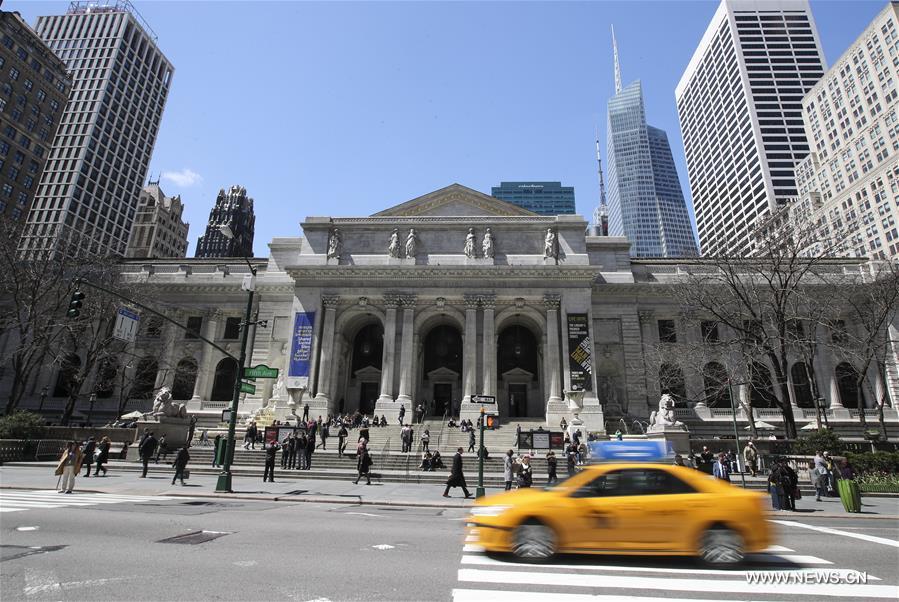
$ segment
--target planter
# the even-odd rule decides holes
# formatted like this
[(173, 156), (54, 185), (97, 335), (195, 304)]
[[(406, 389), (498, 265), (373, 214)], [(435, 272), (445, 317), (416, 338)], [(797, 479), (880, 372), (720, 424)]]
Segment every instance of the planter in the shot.
[(839, 479), (837, 482), (837, 487), (841, 501), (845, 510), (851, 513), (859, 513), (861, 510), (861, 498), (858, 484), (853, 481), (846, 479)]
[(861, 483), (859, 486), (860, 491), (864, 493), (866, 492), (873, 493), (899, 493), (899, 484), (871, 484)]

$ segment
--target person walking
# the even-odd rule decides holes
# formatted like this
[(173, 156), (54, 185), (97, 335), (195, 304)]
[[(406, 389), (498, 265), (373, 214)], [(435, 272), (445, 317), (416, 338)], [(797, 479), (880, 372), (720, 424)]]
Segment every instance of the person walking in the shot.
[(340, 428), (338, 432), (338, 457), (343, 457), (345, 449), (347, 445), (346, 441), (348, 436), (348, 432), (345, 426), (341, 424)]
[(186, 485), (184, 481), (184, 477), (187, 465), (190, 459), (189, 453), (186, 445), (178, 449), (173, 464), (175, 470), (171, 485), (174, 485), (176, 480), (180, 480), (182, 486)]
[(520, 452), (521, 430), (521, 424), (519, 423), (516, 427), (516, 433), (515, 446)]
[(509, 449), (503, 458), (503, 477), (506, 491), (511, 489), (513, 477), (513, 466), (514, 462), (513, 455), (513, 450)]
[(784, 510), (796, 511), (795, 500), (799, 482), (798, 475), (789, 464), (786, 460), (781, 460), (781, 467), (784, 477), (784, 488), (782, 506)]
[(251, 424), (246, 428), (243, 447), (246, 449), (255, 449), (255, 441), (257, 434), (257, 428), (255, 422), (251, 422)]
[(86, 442), (82, 446), (82, 450), (83, 462), (86, 466), (86, 470), (85, 477), (90, 477), (91, 470), (91, 466), (93, 462), (96, 448), (96, 444), (93, 437), (89, 437)]
[(316, 445), (316, 439), (314, 433), (315, 432), (311, 432), (307, 440), (306, 444), (304, 462), (305, 462), (304, 469), (307, 470), (311, 470), (311, 461)]
[(288, 457), (287, 468), (292, 470), (296, 467), (297, 453), (297, 443), (298, 443), (295, 431), (288, 438)]
[(366, 479), (366, 484), (371, 486), (370, 471), (370, 467), (372, 464), (372, 460), (366, 445), (360, 440), (360, 446), (357, 451), (357, 477), (353, 484), (358, 484), (360, 479), (364, 476)]
[(142, 473), (139, 478), (144, 478), (147, 476), (148, 468), (148, 464), (150, 460), (154, 456), (157, 446), (157, 441), (152, 431), (149, 431), (147, 436), (138, 449), (142, 464)]
[(307, 402), (304, 406), (302, 419), (304, 422), (308, 421), (309, 415), (309, 405)]
[(557, 469), (557, 459), (553, 451), (551, 449), (546, 456), (548, 474), (547, 483), (552, 484), (558, 482)]
[(305, 451), (307, 446), (308, 438), (306, 434), (301, 432), (300, 436), (297, 439), (295, 444), (296, 458), (296, 463), (295, 465), (298, 470), (304, 470), (306, 465), (306, 455)]
[(759, 457), (758, 451), (753, 441), (749, 441), (743, 450), (743, 454), (745, 469), (749, 470), (752, 477), (756, 477), (757, 475), (758, 455)]
[(108, 437), (104, 435), (99, 444), (97, 450), (96, 467), (94, 477), (99, 476), (100, 471), (102, 470), (105, 477), (107, 473), (107, 469), (104, 465), (109, 461), (109, 452), (111, 445)]
[(407, 453), (411, 446), (409, 439), (410, 428), (409, 425), (403, 425), (400, 435), (401, 437), (401, 453)]
[(330, 435), (330, 426), (328, 421), (323, 424), (321, 428), (321, 449), (326, 451), (326, 442)]
[(58, 493), (62, 493), (71, 494), (75, 484), (75, 477), (80, 471), (83, 455), (79, 445), (76, 441), (69, 441), (59, 460), (55, 471), (55, 475), (60, 476)]
[(475, 450), (476, 442), (476, 438), (475, 433), (472, 429), (472, 431), (469, 431), (469, 443), (468, 452), (474, 452)]
[(287, 468), (289, 456), (289, 436), (284, 438), (281, 442), (281, 462), (280, 462), (282, 470)]
[(263, 481), (274, 482), (274, 471), (277, 452), (280, 448), (278, 441), (274, 439), (269, 442), (265, 448), (265, 466), (264, 470)]
[(443, 497), (450, 497), (449, 493), (450, 488), (461, 487), (465, 498), (473, 497), (467, 489), (463, 471), (463, 465), (462, 460), (463, 448), (459, 447), (453, 458), (450, 476), (447, 481)]
[(156, 453), (155, 458), (155, 462), (157, 465), (161, 454), (163, 457), (163, 461), (165, 462), (169, 453), (168, 449), (168, 445), (166, 439), (166, 435), (163, 433), (159, 439)]
[(827, 486), (828, 472), (823, 457), (819, 451), (814, 458), (813, 463), (813, 467), (810, 472), (813, 484), (816, 491), (816, 502), (822, 501), (822, 497), (826, 497), (827, 493)]
[(526, 454), (522, 457), (518, 475), (518, 488), (529, 488), (532, 486), (533, 478), (532, 467), (530, 463), (530, 456)]
[(416, 408), (416, 412), (418, 424), (422, 424), (423, 422), (424, 410), (423, 406), (420, 402)]
[(784, 475), (778, 460), (775, 464), (768, 477), (768, 491), (771, 497), (772, 508), (777, 511), (783, 510), (782, 502), (784, 487)]
[(715, 478), (730, 482), (730, 467), (726, 456), (723, 452), (719, 452), (717, 460), (712, 467), (712, 473)]
[(566, 456), (567, 472), (569, 477), (574, 475), (576, 471), (577, 457), (577, 453), (576, 448), (573, 444), (569, 444), (566, 452)]
[(421, 436), (421, 442), (422, 448), (424, 452), (429, 452), (429, 443), (430, 437), (428, 428), (427, 430), (426, 428)]
[(406, 411), (405, 405), (401, 405), (399, 412), (398, 419), (399, 424), (402, 428), (404, 424), (404, 419)]

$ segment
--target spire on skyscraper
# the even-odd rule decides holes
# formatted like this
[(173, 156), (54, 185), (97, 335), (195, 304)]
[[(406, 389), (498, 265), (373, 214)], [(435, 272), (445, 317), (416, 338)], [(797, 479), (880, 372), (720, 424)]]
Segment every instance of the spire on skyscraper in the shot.
[(621, 74), (619, 60), (617, 43), (614, 32), (614, 26), (612, 25), (611, 29), (613, 49), (614, 65), (615, 93), (620, 93), (622, 89)]
[(594, 209), (592, 223), (588, 229), (588, 235), (595, 236), (608, 236), (608, 209), (606, 201), (605, 187), (602, 169), (602, 165), (598, 132), (598, 128), (595, 128), (595, 141), (596, 155), (598, 166), (599, 193), (600, 193), (599, 205)]

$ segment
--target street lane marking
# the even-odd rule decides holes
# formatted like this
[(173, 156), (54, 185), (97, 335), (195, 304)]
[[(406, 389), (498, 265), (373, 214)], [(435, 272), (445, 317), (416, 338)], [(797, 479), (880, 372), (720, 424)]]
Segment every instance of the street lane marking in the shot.
[(69, 507), (86, 507), (110, 504), (141, 503), (162, 501), (185, 500), (190, 498), (178, 498), (166, 496), (153, 496), (95, 493), (81, 493), (77, 492), (68, 495), (59, 493), (55, 490), (0, 490), (0, 512), (13, 512), (31, 509), (53, 509)]
[(777, 545), (771, 545), (763, 551), (769, 553), (791, 552), (795, 551), (793, 549), (787, 548), (783, 546)]
[(763, 555), (757, 555), (753, 554), (748, 556), (749, 562), (757, 562), (769, 564), (774, 563), (781, 563), (785, 561), (800, 565), (809, 564), (833, 564), (833, 562), (815, 556), (807, 555), (795, 555), (785, 554)]
[(617, 575), (601, 575), (570, 573), (546, 573), (468, 569), (459, 569), (457, 580), (463, 582), (558, 586), (616, 589), (636, 589), (703, 592), (711, 593), (797, 595), (896, 599), (899, 588), (893, 585), (821, 584), (777, 584), (769, 585), (748, 583), (744, 580), (716, 579), (681, 579), (666, 577), (636, 577)]
[(792, 521), (774, 520), (773, 522), (786, 526), (797, 527), (834, 535), (838, 535), (893, 547), (899, 548), (899, 541), (873, 536), (861, 533), (854, 533), (830, 528), (811, 525)]
[(463, 552), (484, 552), (485, 548), (484, 547), (472, 544), (465, 544), (463, 547)]
[[(454, 602), (482, 602), (487, 599), (496, 602), (544, 602), (548, 599), (558, 602), (670, 602), (674, 599), (668, 597), (655, 597), (583, 594), (534, 592), (530, 591), (517, 591), (474, 589), (452, 589), (452, 598)], [(676, 598), (677, 602), (711, 602), (708, 598), (701, 599), (685, 598)]]
[(343, 514), (348, 515), (356, 515), (368, 517), (384, 517), (381, 515), (374, 514), (362, 512), (346, 512)]

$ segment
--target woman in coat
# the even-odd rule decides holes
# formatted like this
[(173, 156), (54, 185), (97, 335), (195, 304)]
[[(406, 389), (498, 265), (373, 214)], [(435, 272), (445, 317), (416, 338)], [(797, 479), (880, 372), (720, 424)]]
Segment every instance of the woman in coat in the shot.
[(97, 447), (96, 468), (94, 476), (99, 476), (100, 471), (102, 470), (105, 477), (107, 473), (107, 468), (103, 465), (109, 462), (109, 453), (111, 445), (108, 437), (104, 435)]
[(514, 462), (513, 457), (513, 450), (509, 449), (503, 459), (503, 476), (505, 484), (505, 490), (510, 490), (512, 485), (513, 477), (513, 469), (512, 467)]
[(71, 494), (75, 483), (75, 477), (80, 471), (83, 459), (83, 455), (79, 445), (74, 441), (69, 441), (61, 456), (56, 469), (55, 474), (61, 477), (59, 493)]
[(533, 475), (532, 474), (532, 467), (530, 464), (530, 457), (526, 455), (522, 457), (521, 464), (518, 475), (518, 488), (528, 488), (532, 486)]

